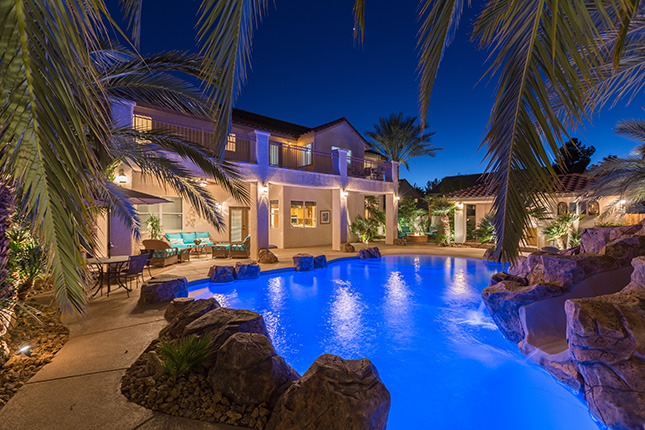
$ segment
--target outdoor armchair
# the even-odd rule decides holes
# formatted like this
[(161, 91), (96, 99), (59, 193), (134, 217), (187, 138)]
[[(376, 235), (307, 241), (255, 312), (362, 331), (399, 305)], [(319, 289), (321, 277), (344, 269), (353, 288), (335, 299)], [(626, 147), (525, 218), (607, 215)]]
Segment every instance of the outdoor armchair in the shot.
[(169, 264), (173, 264), (179, 262), (179, 250), (171, 246), (163, 240), (148, 239), (143, 241), (143, 245), (146, 250), (154, 250), (150, 263), (156, 265), (163, 267)]
[(241, 242), (234, 242), (230, 244), (229, 255), (233, 258), (248, 258), (250, 255), (250, 234)]

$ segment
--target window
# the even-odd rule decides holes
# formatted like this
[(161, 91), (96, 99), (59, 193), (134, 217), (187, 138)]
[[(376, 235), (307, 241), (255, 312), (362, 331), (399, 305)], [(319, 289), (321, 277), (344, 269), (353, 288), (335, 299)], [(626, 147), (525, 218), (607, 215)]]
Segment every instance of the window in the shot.
[(270, 142), (269, 147), (269, 163), (271, 166), (275, 166), (279, 165), (280, 161), (280, 149), (281, 147), (279, 143), (275, 142)]
[(183, 203), (181, 197), (162, 197), (165, 199), (170, 201), (170, 203), (166, 203), (150, 205), (138, 205), (137, 209), (139, 210), (141, 226), (145, 226), (150, 215), (157, 215), (160, 219), (162, 228), (167, 231), (183, 230)]
[(291, 213), (290, 211), (291, 225), (293, 227), (304, 227), (304, 216), (303, 201), (292, 201), (291, 204)]
[(141, 132), (150, 131), (152, 128), (152, 119), (153, 118), (136, 114), (134, 115), (133, 116), (133, 128), (138, 131), (143, 131)]
[(600, 211), (599, 204), (597, 201), (591, 201), (587, 203), (587, 215), (592, 216), (596, 216), (600, 215)]
[(227, 144), (225, 148), (226, 151), (235, 152), (236, 150), (236, 136), (234, 133), (230, 133), (227, 140)]
[(567, 203), (563, 202), (559, 202), (557, 206), (557, 215), (561, 215), (566, 214), (569, 212), (569, 208)]
[(305, 202), (304, 219), (304, 227), (316, 227), (316, 202)]
[(273, 228), (279, 228), (279, 201), (277, 200), (271, 200), (270, 203), (270, 227)]
[(332, 153), (335, 150), (339, 149), (343, 149), (347, 151), (348, 162), (349, 164), (352, 154), (352, 150), (347, 150), (347, 149), (336, 146), (332, 146), (331, 149)]

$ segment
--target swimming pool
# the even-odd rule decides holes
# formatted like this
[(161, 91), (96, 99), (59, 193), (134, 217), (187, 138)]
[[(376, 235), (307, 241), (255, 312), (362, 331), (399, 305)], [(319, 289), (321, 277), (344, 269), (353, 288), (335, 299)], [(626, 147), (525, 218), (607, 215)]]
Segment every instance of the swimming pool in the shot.
[(481, 305), (480, 294), (492, 274), (503, 269), (500, 265), (480, 260), (440, 256), (407, 255), (403, 256), (386, 256), (379, 260), (348, 260), (331, 263), (327, 269), (298, 273), (291, 271), (265, 274), (256, 280), (220, 284), (200, 283), (191, 285), (191, 296), (202, 298), (215, 295), (223, 306), (253, 310), (263, 315), (276, 350), (301, 374), (323, 353), (332, 353), (348, 359), (369, 358), (376, 366), (392, 397), (388, 426), (389, 430), (432, 429), (465, 429), (596, 430), (600, 427), (593, 420), (583, 402), (538, 366), (529, 363), (513, 344), (505, 340)]

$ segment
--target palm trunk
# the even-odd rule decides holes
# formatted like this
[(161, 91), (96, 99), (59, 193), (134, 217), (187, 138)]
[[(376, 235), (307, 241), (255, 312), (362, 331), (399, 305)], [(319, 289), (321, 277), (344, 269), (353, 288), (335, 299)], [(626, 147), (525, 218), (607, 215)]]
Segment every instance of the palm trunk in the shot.
[(448, 246), (452, 245), (451, 244), (451, 235), (450, 220), (448, 215), (446, 214), (442, 214), (440, 218), (443, 226), (443, 231), (445, 238), (445, 244)]

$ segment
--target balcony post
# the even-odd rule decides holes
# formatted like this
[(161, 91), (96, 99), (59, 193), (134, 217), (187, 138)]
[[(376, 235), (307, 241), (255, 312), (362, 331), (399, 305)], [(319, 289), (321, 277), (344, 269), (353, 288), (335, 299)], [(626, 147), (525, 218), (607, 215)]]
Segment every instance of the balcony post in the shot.
[(267, 179), (269, 163), (269, 141), (270, 133), (264, 131), (256, 130), (254, 132), (256, 138), (255, 147), (255, 155), (256, 161), (258, 168), (258, 174), (263, 181)]
[(259, 182), (250, 182), (250, 187), (251, 207), (249, 223), (251, 238), (251, 254), (252, 258), (258, 258), (259, 249), (269, 248), (269, 205), (268, 184), (264, 184)]
[(341, 179), (341, 183), (345, 184), (347, 176), (348, 155), (348, 151), (344, 149), (339, 149), (332, 150), (332, 164), (335, 171), (340, 175)]

